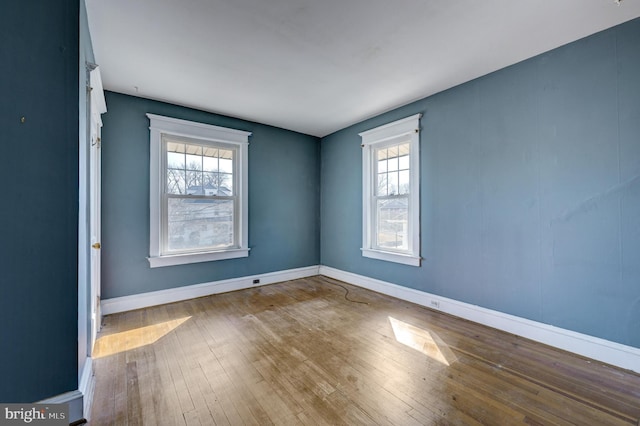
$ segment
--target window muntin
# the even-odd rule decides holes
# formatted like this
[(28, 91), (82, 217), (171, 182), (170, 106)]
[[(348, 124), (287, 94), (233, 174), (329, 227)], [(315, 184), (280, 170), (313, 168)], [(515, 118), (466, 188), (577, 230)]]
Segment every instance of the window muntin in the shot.
[(418, 114), (362, 133), (363, 161), (363, 243), (362, 252), (363, 256), (416, 266), (420, 265), (419, 245), (420, 241), (419, 226), (419, 120), (422, 115)]
[(165, 183), (162, 207), (163, 228), (162, 255), (199, 251), (218, 250), (238, 247), (235, 214), (237, 204), (237, 197), (234, 191), (234, 175), (236, 150), (233, 146), (177, 137), (164, 134), (163, 143)]
[(374, 188), (374, 193), (372, 199), (374, 203), (374, 221), (375, 226), (374, 239), (374, 247), (383, 250), (406, 252), (409, 250), (409, 213), (410, 173), (410, 144), (409, 139), (405, 142), (373, 148), (374, 168), (377, 184)]
[(148, 259), (151, 267), (158, 267), (235, 258), (248, 256), (248, 138), (252, 133), (243, 131), (155, 115), (147, 114), (150, 120), (150, 254)]

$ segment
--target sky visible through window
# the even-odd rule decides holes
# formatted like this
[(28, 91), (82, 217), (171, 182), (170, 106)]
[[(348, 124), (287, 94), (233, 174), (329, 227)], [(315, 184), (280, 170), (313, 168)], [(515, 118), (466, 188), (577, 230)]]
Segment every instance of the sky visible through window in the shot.
[(167, 248), (169, 252), (227, 248), (234, 246), (234, 198), (233, 178), (235, 149), (167, 140), (166, 145), (166, 171), (167, 217), (168, 235)]
[(174, 142), (167, 142), (166, 192), (170, 194), (211, 195), (229, 196), (233, 194), (233, 157), (234, 153), (233, 149), (216, 148), (208, 146)]
[(408, 196), (410, 189), (410, 145), (409, 142), (375, 149), (377, 184), (375, 190), (375, 210), (377, 219), (376, 224), (376, 245), (381, 248), (403, 250), (408, 250)]

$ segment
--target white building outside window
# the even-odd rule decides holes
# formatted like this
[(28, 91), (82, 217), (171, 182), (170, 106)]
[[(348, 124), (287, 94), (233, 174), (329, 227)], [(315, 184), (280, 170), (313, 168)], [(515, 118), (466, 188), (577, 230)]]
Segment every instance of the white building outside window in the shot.
[(243, 131), (148, 114), (150, 122), (150, 267), (158, 267), (242, 257), (248, 256), (248, 175), (248, 139), (251, 133)]
[(419, 179), (419, 134), (421, 113), (361, 133), (363, 153), (363, 238), (362, 255), (367, 257), (420, 267)]

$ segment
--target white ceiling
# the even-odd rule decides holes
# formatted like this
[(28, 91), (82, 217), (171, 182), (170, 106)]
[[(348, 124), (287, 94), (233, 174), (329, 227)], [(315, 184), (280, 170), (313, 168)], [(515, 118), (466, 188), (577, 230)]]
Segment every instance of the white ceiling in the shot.
[(323, 136), (383, 112), (446, 89), (615, 25), (640, 16), (640, 0), (625, 0), (618, 6), (613, 0), (208, 0), (86, 0), (93, 46), (106, 89), (241, 118), (317, 136)]

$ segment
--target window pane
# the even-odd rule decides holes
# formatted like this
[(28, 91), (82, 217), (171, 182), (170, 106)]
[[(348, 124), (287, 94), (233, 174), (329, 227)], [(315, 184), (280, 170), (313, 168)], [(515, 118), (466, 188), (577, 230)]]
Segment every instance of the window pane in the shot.
[(387, 149), (385, 148), (383, 149), (378, 149), (376, 150), (377, 154), (377, 158), (380, 162), (380, 160), (385, 160), (388, 158)]
[(200, 145), (186, 144), (185, 145), (186, 154), (190, 155), (194, 155), (199, 157), (203, 155), (203, 151), (202, 148), (204, 148)]
[(391, 158), (388, 161), (388, 170), (390, 171), (394, 171), (398, 170), (398, 156)]
[(405, 170), (410, 168), (410, 163), (408, 154), (403, 156), (399, 157), (399, 169), (401, 170)]
[(203, 159), (203, 170), (209, 172), (218, 171), (218, 159), (219, 158), (215, 157), (204, 156)]
[(184, 143), (174, 142), (169, 141), (168, 142), (167, 137), (163, 136), (163, 140), (167, 140), (167, 152), (183, 153), (185, 152), (185, 148)]
[(203, 172), (203, 195), (217, 195), (218, 181), (218, 173)]
[(229, 196), (233, 195), (233, 175), (228, 173), (219, 173), (219, 182), (218, 195), (223, 196)]
[(233, 160), (229, 158), (229, 159), (221, 157), (219, 161), (219, 171), (225, 173), (232, 173), (233, 171)]
[(376, 195), (381, 196), (387, 196), (388, 194), (387, 179), (387, 173), (381, 173), (379, 174), (378, 175), (378, 181)]
[(220, 149), (219, 152), (219, 157), (222, 159), (232, 159), (233, 157), (234, 150), (232, 149)]
[(217, 148), (207, 146), (203, 146), (203, 156), (213, 158), (217, 158), (218, 156), (219, 149)]
[(398, 172), (391, 172), (389, 173), (388, 174), (388, 194), (390, 195), (394, 195), (398, 194)]
[(388, 158), (393, 158), (398, 157), (398, 147), (397, 145), (395, 146), (388, 147)]
[(167, 154), (167, 167), (178, 169), (184, 169), (185, 165), (185, 158), (183, 153), (169, 152)]
[(399, 172), (399, 194), (408, 194), (410, 190), (410, 175), (409, 170), (404, 170)]
[(186, 170), (186, 177), (187, 193), (196, 193), (200, 194), (202, 191), (203, 178), (202, 173), (203, 172), (191, 170)]
[(378, 170), (376, 170), (380, 173), (381, 172), (386, 172), (387, 170), (387, 160), (381, 160), (379, 161), (378, 162)]
[(185, 170), (167, 169), (167, 173), (166, 176), (167, 180), (166, 185), (166, 192), (170, 194), (186, 194), (185, 181)]
[(395, 199), (376, 200), (376, 215), (377, 219), (376, 228), (376, 238), (377, 246), (381, 248), (404, 250), (408, 250), (408, 198), (393, 198)]
[(234, 200), (191, 199), (168, 198), (168, 251), (194, 250), (205, 249), (219, 249), (234, 246), (233, 230), (234, 228), (233, 219)]
[(189, 170), (198, 170), (196, 171), (202, 170), (202, 156), (197, 155), (193, 155), (187, 154), (186, 157), (186, 168)]

